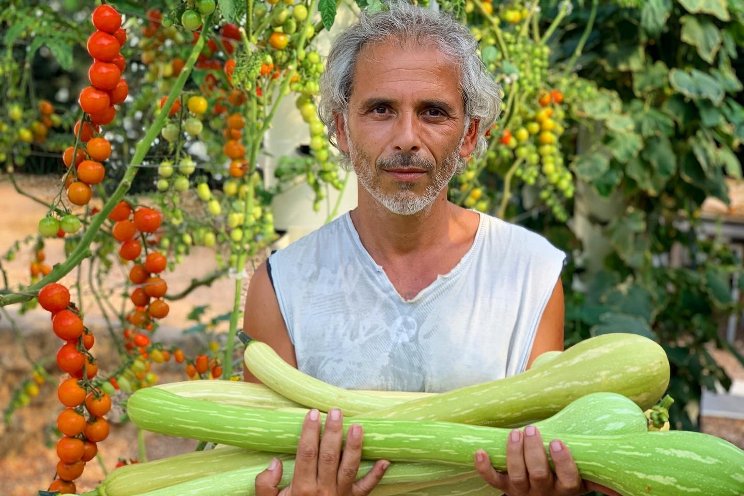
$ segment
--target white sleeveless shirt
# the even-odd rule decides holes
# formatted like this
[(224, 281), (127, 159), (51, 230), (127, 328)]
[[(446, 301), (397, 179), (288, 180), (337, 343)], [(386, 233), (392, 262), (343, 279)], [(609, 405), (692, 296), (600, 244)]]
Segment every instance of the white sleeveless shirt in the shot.
[(538, 324), (560, 274), (565, 256), (542, 236), (482, 213), (473, 245), (449, 274), (440, 276), (411, 300), (402, 299), (381, 267), (377, 265), (363, 246), (348, 213), (272, 255), (269, 260), (270, 274), (283, 318), (294, 346), (299, 370), (329, 383), (349, 389), (364, 389), (438, 392), (513, 375), (525, 369)]

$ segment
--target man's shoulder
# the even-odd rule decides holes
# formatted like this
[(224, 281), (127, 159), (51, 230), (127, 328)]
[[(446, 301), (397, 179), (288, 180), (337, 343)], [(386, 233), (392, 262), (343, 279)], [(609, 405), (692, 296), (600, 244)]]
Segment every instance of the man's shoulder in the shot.
[(563, 252), (555, 247), (545, 236), (521, 225), (509, 222), (494, 216), (486, 214), (481, 214), (483, 217), (484, 230), (490, 242), (498, 245), (510, 250), (514, 250), (525, 255), (530, 255), (550, 253), (560, 256), (564, 256)]
[(274, 258), (292, 258), (307, 254), (308, 252), (321, 253), (330, 249), (334, 246), (337, 246), (346, 228), (346, 218), (349, 214), (344, 214), (330, 222), (306, 234), (275, 252), (272, 256)]

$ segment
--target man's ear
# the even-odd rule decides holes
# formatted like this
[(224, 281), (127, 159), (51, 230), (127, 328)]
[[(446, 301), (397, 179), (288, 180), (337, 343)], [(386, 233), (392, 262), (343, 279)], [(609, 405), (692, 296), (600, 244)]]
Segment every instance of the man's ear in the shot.
[(479, 127), (480, 123), (478, 118), (473, 118), (470, 123), (465, 133), (460, 151), (460, 156), (465, 158), (471, 155), (477, 146), (479, 133)]
[(334, 113), (334, 121), (336, 129), (336, 136), (337, 146), (340, 151), (345, 154), (349, 153), (348, 141), (348, 137), (346, 136), (346, 132), (344, 116), (342, 113)]

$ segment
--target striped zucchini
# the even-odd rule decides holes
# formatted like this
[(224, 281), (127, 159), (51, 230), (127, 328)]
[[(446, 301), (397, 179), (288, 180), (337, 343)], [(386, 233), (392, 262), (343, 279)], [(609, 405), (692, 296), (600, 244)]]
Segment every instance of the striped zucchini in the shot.
[[(154, 387), (172, 392), (181, 396), (197, 399), (202, 399), (223, 404), (269, 408), (285, 408), (302, 406), (262, 384), (257, 384), (239, 381), (213, 380), (203, 380), (197, 381), (189, 380), (177, 382), (161, 384)], [(370, 391), (358, 390), (357, 393), (380, 399), (386, 406), (390, 406), (414, 399), (431, 396), (431, 393), (402, 392), (394, 391)], [(293, 372), (297, 370), (287, 365)]]
[(414, 399), (432, 396), (425, 393), (410, 393), (392, 392), (397, 394), (393, 396), (382, 396), (378, 394), (372, 394), (368, 391), (350, 390), (334, 386), (304, 373), (286, 363), (270, 346), (259, 341), (252, 340), (247, 344), (244, 354), (245, 365), (255, 377), (272, 390), (293, 401), (326, 412), (333, 407), (338, 407), (348, 415), (356, 415), (396, 405)]
[[(550, 439), (560, 438), (570, 447), (582, 477), (614, 489), (625, 496), (694, 494), (724, 496), (740, 496), (744, 488), (744, 451), (719, 438), (694, 432), (650, 432), (609, 435), (585, 435), (561, 433), (542, 426), (546, 448)], [(141, 428), (170, 435), (187, 437), (267, 451), (294, 454), (304, 416), (300, 414), (226, 405), (184, 398), (162, 390), (150, 388), (137, 391), (130, 399), (128, 406), (130, 418)], [(373, 419), (355, 419), (365, 430), (364, 458), (372, 460), (385, 458), (394, 461), (421, 461), (471, 466), (474, 452), (482, 447), (490, 453), (492, 465), (501, 470), (505, 469), (505, 447), (509, 431), (505, 429), (437, 422)]]
[(635, 334), (615, 333), (594, 337), (578, 343), (543, 365), (511, 377), (466, 387), (367, 413), (364, 417), (416, 420), (444, 420), (467, 424), (499, 426), (521, 425), (545, 418), (559, 411), (572, 401), (587, 394), (600, 391), (614, 392), (628, 397), (644, 409), (651, 407), (662, 397), (669, 383), (669, 364), (664, 350), (654, 341)]
[[(132, 496), (137, 494), (170, 495), (198, 494), (202, 496), (224, 496), (245, 494), (248, 487), (252, 489), (255, 476), (267, 466), (273, 454), (262, 452), (248, 452), (240, 448), (222, 446), (218, 449), (181, 455), (151, 462), (126, 466), (113, 472), (102, 482), (100, 494), (104, 496)], [(547, 428), (556, 431), (584, 434), (593, 433), (644, 432), (646, 427), (646, 418), (638, 406), (623, 396), (611, 393), (597, 393), (578, 399), (556, 415), (536, 424), (541, 429)], [(474, 476), (473, 469), (449, 465), (418, 463), (396, 463), (389, 468), (380, 488), (374, 494), (389, 496), (440, 486), (448, 488), (446, 494), (463, 481)], [(287, 485), (293, 473), (293, 461), (284, 462), (284, 478)], [(366, 473), (373, 464), (366, 461), (360, 469), (360, 474)], [(438, 494), (446, 489), (436, 489)], [(199, 384), (197, 380), (189, 384)]]
[(335, 405), (350, 415), (362, 414), (366, 417), (420, 420), (446, 420), (461, 423), (497, 426), (522, 425), (549, 417), (577, 398), (594, 392), (607, 391), (625, 395), (646, 409), (655, 404), (664, 393), (669, 383), (669, 364), (663, 349), (653, 341), (639, 335), (617, 333), (599, 336), (585, 340), (534, 368), (515, 376), (419, 398), (393, 405), (389, 401), (358, 391), (349, 391), (326, 383), (301, 372), (288, 364), (265, 343), (250, 340), (244, 354), (245, 364), (255, 376), (270, 388), (298, 403), (324, 411)]

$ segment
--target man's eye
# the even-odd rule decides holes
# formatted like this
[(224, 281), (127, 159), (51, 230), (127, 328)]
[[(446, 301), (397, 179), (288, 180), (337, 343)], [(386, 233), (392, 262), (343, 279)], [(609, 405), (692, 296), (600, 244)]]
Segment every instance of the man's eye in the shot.
[(383, 114), (387, 112), (387, 107), (383, 106), (378, 106), (371, 109), (372, 113), (379, 114)]
[(425, 111), (425, 114), (430, 117), (445, 117), (446, 115), (442, 109), (436, 108), (430, 108)]

